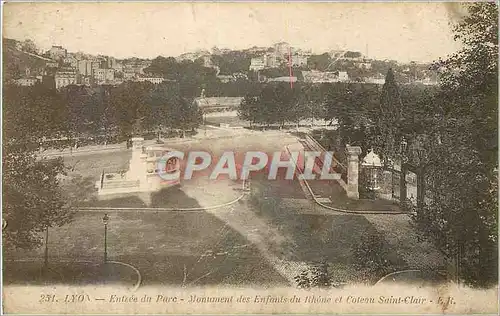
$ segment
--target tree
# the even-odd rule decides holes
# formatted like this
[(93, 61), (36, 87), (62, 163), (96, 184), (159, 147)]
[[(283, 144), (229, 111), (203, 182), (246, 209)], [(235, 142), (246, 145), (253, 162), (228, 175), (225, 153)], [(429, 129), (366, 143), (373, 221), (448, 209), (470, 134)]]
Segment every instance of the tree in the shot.
[(434, 127), (427, 132), (436, 141), (431, 142), (432, 148), (426, 151), (428, 163), (425, 181), (430, 198), (421, 209), (414, 210), (413, 221), (426, 237), (433, 241), (445, 256), (457, 267), (456, 278), (471, 285), (480, 286), (488, 286), (498, 281), (498, 226), (498, 175), (498, 141), (497, 137), (498, 73), (497, 63), (498, 59), (498, 9), (495, 3), (472, 3), (466, 5), (469, 13), (455, 27), (455, 38), (463, 43), (463, 48), (445, 60), (436, 61), (435, 67), (440, 73), (440, 90), (434, 101), (433, 111), (427, 115), (434, 118)]
[(325, 259), (321, 260), (322, 261), (312, 263), (308, 268), (304, 270), (298, 275), (294, 278), (297, 283), (297, 287), (302, 289), (321, 288), (327, 289), (333, 287), (338, 287), (339, 285), (334, 278), (335, 277), (331, 270), (329, 271), (329, 266)]
[(14, 145), (4, 143), (3, 162), (3, 218), (8, 222), (8, 229), (4, 231), (4, 247), (9, 248), (18, 247), (16, 248), (30, 249), (40, 246), (43, 241), (40, 233), (53, 226), (61, 226), (72, 219), (71, 205), (67, 201), (60, 189), (58, 175), (65, 172), (64, 165), (62, 159), (36, 160), (35, 156), (26, 152)]
[(185, 131), (189, 130), (193, 130), (198, 127), (202, 119), (202, 113), (195, 102), (194, 103), (192, 99), (188, 99), (180, 96), (179, 97), (171, 101), (170, 106), (172, 118), (172, 127), (182, 130), (183, 136), (185, 136)]
[(399, 88), (396, 82), (392, 68), (390, 68), (387, 73), (385, 78), (385, 82), (382, 88), (380, 100), (380, 110), (376, 119), (377, 132), (374, 138), (374, 147), (381, 155), (387, 164), (389, 160), (401, 159), (401, 154), (399, 151), (400, 146), (399, 145), (403, 138), (401, 131), (402, 127), (403, 104)]
[(256, 114), (257, 114), (259, 110), (258, 105), (258, 97), (247, 94), (242, 101), (238, 109), (238, 118), (242, 120), (249, 121), (251, 125), (257, 123), (259, 123), (259, 120)]
[(362, 54), (360, 52), (348, 51), (344, 54), (344, 57), (349, 58), (358, 58), (362, 57)]
[(311, 55), (308, 59), (307, 63), (309, 68), (321, 71), (326, 71), (327, 67), (329, 66), (331, 62), (331, 58), (329, 54), (327, 53), (323, 53), (325, 54), (317, 55)]
[(135, 82), (131, 82), (129, 83), (125, 83), (111, 90), (110, 91), (110, 104), (113, 110), (113, 115), (116, 119), (120, 134), (124, 137), (129, 137), (134, 131), (134, 127), (137, 127), (137, 123), (140, 121), (146, 123), (141, 126), (148, 126), (147, 122), (151, 122), (150, 94), (153, 84), (146, 82), (141, 83)]
[(225, 75), (230, 75), (234, 73), (245, 73), (248, 71), (251, 61), (251, 55), (245, 52), (239, 51), (232, 51), (219, 55), (212, 55), (211, 59), (214, 64), (218, 66), (220, 70), (220, 74)]
[(21, 44), (21, 49), (26, 52), (36, 54), (38, 54), (39, 51), (37, 47), (33, 41), (29, 39), (25, 39)]
[(40, 233), (54, 226), (60, 226), (70, 221), (72, 217), (72, 205), (67, 199), (60, 186), (60, 175), (65, 173), (65, 169), (62, 159), (38, 159), (37, 153), (44, 138), (60, 137), (66, 135), (68, 130), (65, 124), (65, 111), (60, 98), (54, 91), (46, 90), (43, 86), (27, 87), (6, 87), (3, 95), (4, 119), (3, 148), (2, 161), (3, 183), (3, 218), (8, 222), (8, 229), (3, 231), (4, 244), (6, 248), (18, 248), (31, 249), (40, 245), (42, 241)]
[(379, 94), (378, 88), (374, 85), (370, 85), (354, 83), (350, 84), (340, 83), (336, 83), (329, 86), (325, 94), (324, 109), (325, 119), (333, 121), (335, 118), (339, 126), (338, 130), (343, 144), (346, 144), (362, 146), (363, 150), (368, 149), (364, 146), (367, 139), (364, 128), (368, 125), (375, 125), (372, 119), (372, 114), (377, 103), (376, 99)]

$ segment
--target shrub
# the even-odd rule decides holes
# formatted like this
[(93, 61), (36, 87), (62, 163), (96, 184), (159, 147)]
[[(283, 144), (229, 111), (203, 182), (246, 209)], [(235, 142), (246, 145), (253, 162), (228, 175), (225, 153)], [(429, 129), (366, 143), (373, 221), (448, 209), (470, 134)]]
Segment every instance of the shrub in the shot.
[(389, 255), (388, 249), (386, 248), (385, 241), (382, 235), (378, 233), (366, 233), (361, 236), (360, 242), (353, 247), (353, 254), (355, 267), (360, 273), (361, 278), (365, 281), (374, 281), (387, 274), (393, 271), (392, 265), (388, 259)]
[(302, 289), (319, 288), (324, 288), (339, 287), (340, 283), (334, 279), (333, 273), (329, 270), (329, 264), (324, 260), (320, 262), (314, 263), (306, 269), (302, 271), (299, 275), (295, 276), (295, 280), (297, 283), (297, 287)]

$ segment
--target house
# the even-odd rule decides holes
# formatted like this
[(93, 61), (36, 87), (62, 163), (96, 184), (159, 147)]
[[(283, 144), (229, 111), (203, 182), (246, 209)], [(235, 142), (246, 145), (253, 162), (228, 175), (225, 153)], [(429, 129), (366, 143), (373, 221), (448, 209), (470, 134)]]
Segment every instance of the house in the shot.
[(92, 61), (88, 60), (80, 60), (77, 63), (78, 74), (85, 76), (91, 76), (92, 74)]
[(295, 67), (307, 66), (308, 57), (307, 56), (297, 55), (292, 55), (291, 58), (292, 66)]
[(274, 44), (273, 47), (275, 54), (278, 56), (288, 55), (290, 51), (290, 44), (289, 44), (285, 42), (281, 42)]
[(95, 69), (93, 75), (94, 73), (94, 78), (98, 84), (108, 83), (112, 83), (113, 82), (115, 77), (114, 74), (115, 70), (113, 69), (106, 69), (98, 68), (100, 69)]
[(46, 68), (57, 68), (59, 65), (60, 64), (56, 61), (49, 61), (45, 64)]
[(367, 60), (368, 59), (364, 59), (357, 62), (355, 62), (355, 66), (361, 69), (371, 69), (372, 66), (371, 61)]
[(137, 77), (135, 80), (135, 81), (140, 82), (150, 82), (154, 84), (159, 84), (163, 82), (164, 80), (164, 78), (158, 77)]
[(383, 85), (385, 82), (385, 76), (379, 73), (379, 74), (376, 75), (365, 79), (365, 82), (368, 83), (378, 84)]
[(27, 78), (21, 78), (14, 81), (15, 83), (16, 84), (20, 86), (32, 86), (36, 85), (39, 81), (37, 78), (33, 77), (29, 77)]
[(338, 80), (341, 81), (348, 81), (349, 79), (348, 75), (346, 71), (339, 71), (338, 74)]
[(77, 84), (77, 74), (76, 70), (68, 69), (63, 69), (61, 70), (56, 72), (54, 77), (56, 90), (66, 86), (71, 85)]
[(217, 77), (222, 83), (226, 83), (231, 82), (236, 80), (236, 78), (235, 78), (231, 75), (217, 75)]
[(80, 73), (77, 77), (77, 84), (88, 86), (89, 86), (93, 84), (93, 80), (91, 76), (85, 75), (81, 75)]
[(323, 83), (344, 82), (349, 80), (349, 78), (347, 72), (343, 71), (335, 72), (323, 72), (314, 70), (312, 71), (302, 71), (303, 79), (304, 77), (304, 82), (319, 83)]
[(267, 82), (297, 82), (297, 77), (283, 76), (285, 77), (282, 77), (268, 78)]
[(123, 76), (123, 78), (125, 81), (129, 80), (133, 80), (138, 76), (136, 72), (135, 73), (135, 69), (131, 68), (124, 68), (122, 72)]
[(238, 109), (244, 97), (202, 97), (195, 98), (194, 102), (198, 107), (204, 111), (223, 110), (234, 110)]
[(256, 57), (251, 59), (251, 63), (249, 69), (251, 71), (257, 71), (265, 69), (267, 66), (267, 55), (263, 55), (265, 56)]
[(78, 61), (75, 57), (68, 55), (62, 59), (64, 64), (68, 66), (70, 66), (74, 68), (78, 68)]

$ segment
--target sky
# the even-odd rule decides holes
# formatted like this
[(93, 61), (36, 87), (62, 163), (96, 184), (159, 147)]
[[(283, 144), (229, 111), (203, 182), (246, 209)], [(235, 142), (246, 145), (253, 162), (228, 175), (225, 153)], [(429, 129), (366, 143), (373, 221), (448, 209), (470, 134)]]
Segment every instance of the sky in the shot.
[(295, 47), (311, 49), (313, 53), (321, 53), (335, 49), (345, 49), (359, 51), (371, 58), (403, 61), (429, 62), (457, 51), (460, 47), (453, 39), (450, 24), (456, 18), (458, 10), (448, 3), (323, 3), (302, 2), (298, 3), (223, 3), (182, 3), (115, 3), (103, 3), (6, 3), (3, 7), (3, 37), (20, 40), (32, 39), (40, 49), (46, 50), (53, 45), (62, 45), (71, 52), (81, 51), (86, 53), (109, 55), (118, 58), (136, 57), (151, 58), (158, 56), (177, 56), (185, 52), (215, 47), (234, 49), (242, 49), (254, 46), (270, 46), (274, 43), (284, 41)]

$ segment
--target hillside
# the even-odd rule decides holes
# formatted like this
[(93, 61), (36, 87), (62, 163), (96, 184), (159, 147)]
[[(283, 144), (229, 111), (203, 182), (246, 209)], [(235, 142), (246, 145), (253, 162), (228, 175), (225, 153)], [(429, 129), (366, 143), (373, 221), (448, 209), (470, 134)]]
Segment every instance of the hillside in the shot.
[(10, 80), (19, 78), (24, 73), (28, 67), (32, 71), (44, 68), (47, 60), (43, 57), (21, 51), (16, 45), (21, 42), (12, 39), (2, 38), (3, 54), (3, 78), (4, 82)]

